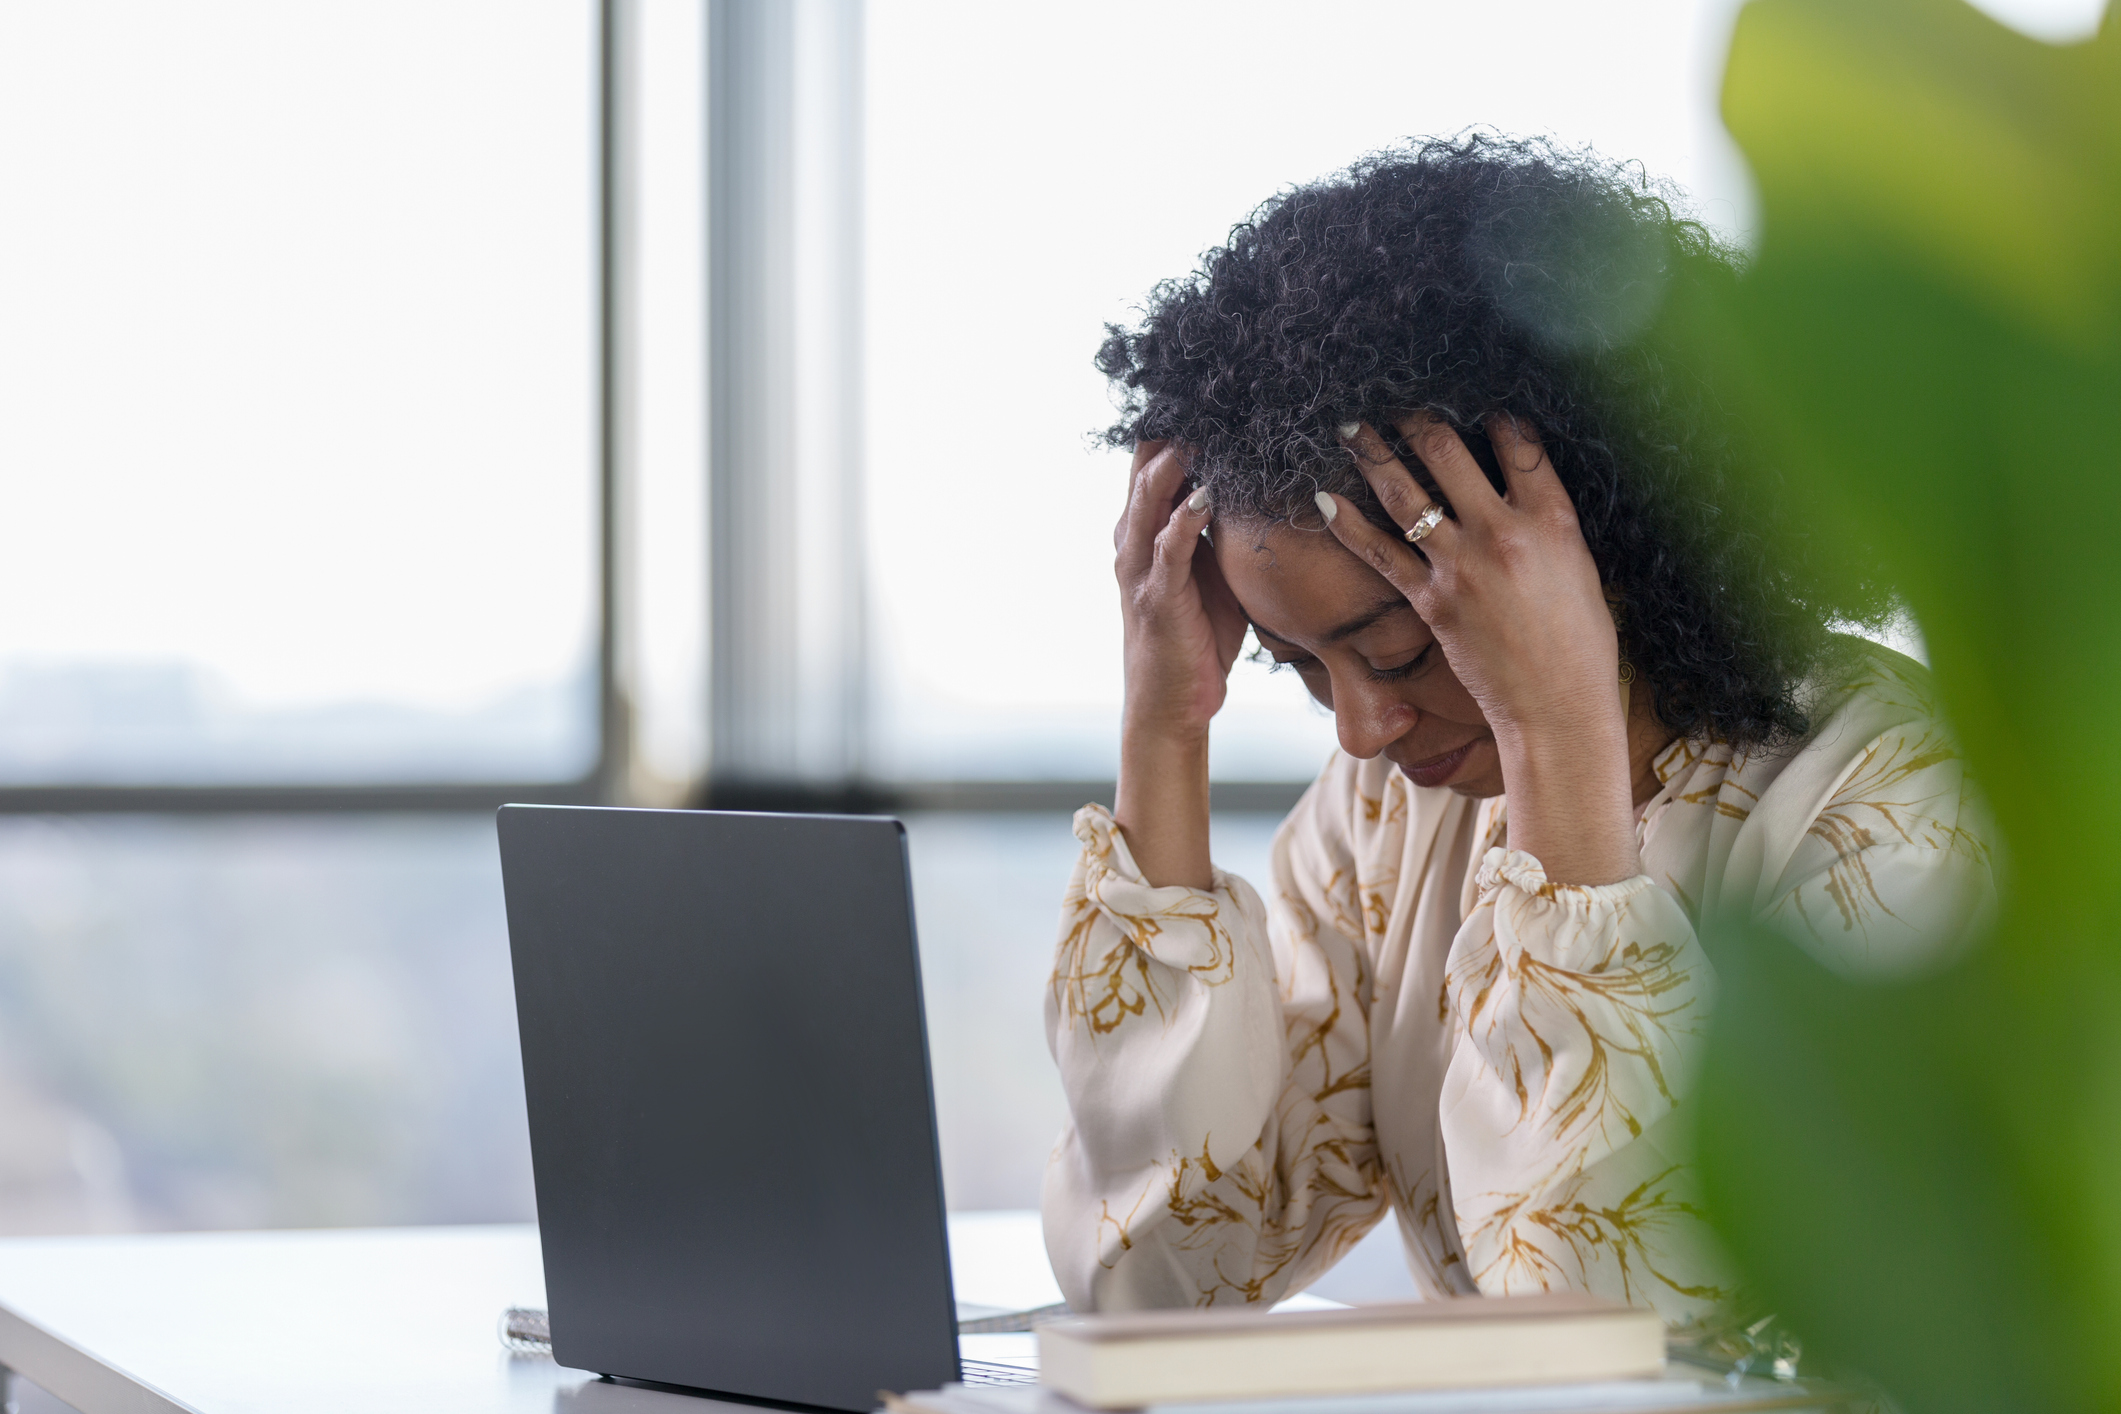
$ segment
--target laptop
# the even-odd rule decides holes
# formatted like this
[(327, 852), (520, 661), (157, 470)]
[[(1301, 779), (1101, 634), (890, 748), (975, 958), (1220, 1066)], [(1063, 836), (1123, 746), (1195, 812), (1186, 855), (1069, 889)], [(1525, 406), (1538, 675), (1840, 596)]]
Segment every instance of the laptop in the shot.
[(835, 1410), (873, 1410), (878, 1390), (932, 1389), (948, 1381), (1028, 1382), (1029, 1370), (961, 1364), (903, 826), (893, 819), (510, 805), (497, 814), (553, 1351), (557, 1363), (614, 1377)]

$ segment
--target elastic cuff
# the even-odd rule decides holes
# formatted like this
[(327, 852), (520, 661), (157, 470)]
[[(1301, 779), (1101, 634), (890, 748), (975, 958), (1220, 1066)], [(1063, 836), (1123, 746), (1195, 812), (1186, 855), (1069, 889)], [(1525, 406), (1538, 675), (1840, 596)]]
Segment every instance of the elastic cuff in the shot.
[(1210, 863), (1211, 888), (1204, 890), (1182, 885), (1157, 886), (1149, 884), (1132, 855), (1124, 834), (1105, 807), (1093, 803), (1080, 807), (1073, 819), (1073, 831), (1083, 846), (1088, 861), (1120, 882), (1154, 890), (1160, 895), (1173, 892), (1209, 896), (1230, 892), (1230, 876)]
[(1080, 808), (1073, 818), (1073, 832), (1083, 846), (1089, 859), (1106, 871), (1127, 882), (1146, 885), (1146, 881), (1133, 858), (1123, 834), (1107, 809), (1100, 804), (1090, 803)]
[(1555, 884), (1549, 880), (1542, 864), (1536, 857), (1519, 850), (1493, 847), (1486, 851), (1476, 876), (1476, 891), (1479, 902), (1485, 903), (1503, 886), (1508, 885), (1545, 899), (1588, 907), (1600, 904), (1616, 905), (1655, 883), (1646, 875), (1639, 875), (1615, 883), (1599, 885)]

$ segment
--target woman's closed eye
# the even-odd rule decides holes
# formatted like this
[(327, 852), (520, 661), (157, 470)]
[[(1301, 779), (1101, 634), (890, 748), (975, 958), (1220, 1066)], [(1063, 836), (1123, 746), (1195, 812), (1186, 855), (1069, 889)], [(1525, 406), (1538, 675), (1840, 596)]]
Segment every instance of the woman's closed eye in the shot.
[(1393, 682), (1405, 680), (1416, 675), (1432, 661), (1436, 651), (1437, 643), (1433, 641), (1411, 656), (1395, 664), (1380, 665), (1373, 660), (1365, 660), (1369, 675), (1374, 682)]
[[(1433, 640), (1427, 646), (1397, 663), (1379, 663), (1373, 660), (1364, 660), (1370, 679), (1379, 682), (1403, 681), (1416, 675), (1433, 660), (1437, 645)], [(1275, 655), (1270, 658), (1269, 671), (1294, 670), (1301, 675), (1320, 668), (1319, 659), (1310, 655)]]

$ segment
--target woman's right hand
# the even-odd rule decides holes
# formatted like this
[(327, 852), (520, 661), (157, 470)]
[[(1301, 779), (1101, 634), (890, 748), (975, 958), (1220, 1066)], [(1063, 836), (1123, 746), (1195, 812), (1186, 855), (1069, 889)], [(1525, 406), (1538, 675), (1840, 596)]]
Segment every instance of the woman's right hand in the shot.
[(1181, 449), (1152, 441), (1136, 448), (1127, 505), (1115, 532), (1116, 572), (1121, 587), (1126, 681), (1119, 781), (1114, 814), (1143, 877), (1152, 885), (1212, 886), (1209, 846), (1208, 726), (1226, 696), (1228, 676), (1247, 631), (1247, 619), (1219, 572), (1210, 543), (1201, 535), (1213, 513), (1204, 492), (1181, 498), (1187, 471)]
[(1187, 472), (1182, 450), (1171, 444), (1147, 441), (1135, 450), (1127, 505), (1115, 530), (1116, 572), (1121, 591), (1125, 649), (1125, 731), (1177, 742), (1206, 737), (1209, 722), (1224, 701), (1228, 677), (1247, 630), (1247, 618), (1224, 582), (1203, 532), (1213, 513), (1203, 490), (1181, 498)]

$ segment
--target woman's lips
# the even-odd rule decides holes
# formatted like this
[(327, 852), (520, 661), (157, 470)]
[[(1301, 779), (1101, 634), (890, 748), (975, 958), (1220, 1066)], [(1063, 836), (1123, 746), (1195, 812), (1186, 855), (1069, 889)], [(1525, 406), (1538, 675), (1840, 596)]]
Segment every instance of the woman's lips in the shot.
[(1477, 737), (1451, 752), (1414, 765), (1401, 765), (1402, 772), (1417, 785), (1424, 787), (1443, 786), (1463, 763), (1477, 741)]

